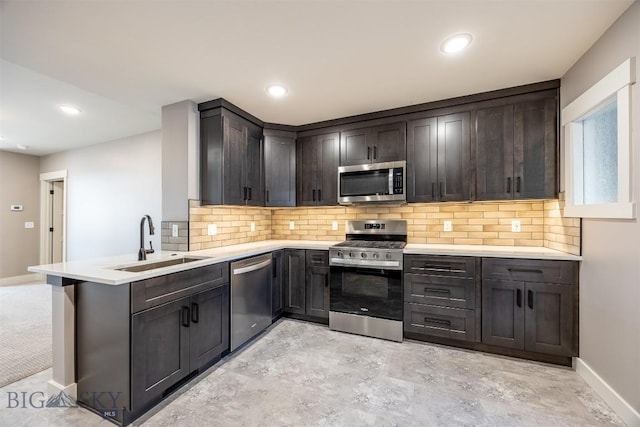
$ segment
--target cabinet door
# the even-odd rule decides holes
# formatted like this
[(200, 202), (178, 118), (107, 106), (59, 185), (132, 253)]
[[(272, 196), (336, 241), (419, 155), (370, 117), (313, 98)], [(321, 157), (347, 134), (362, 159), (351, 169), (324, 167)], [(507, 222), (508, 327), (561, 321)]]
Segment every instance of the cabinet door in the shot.
[(407, 202), (431, 202), (437, 200), (436, 192), (438, 159), (437, 156), (437, 118), (427, 118), (407, 123)]
[(201, 201), (203, 205), (217, 205), (222, 204), (223, 173), (222, 172), (223, 146), (223, 118), (219, 115), (202, 118), (200, 124), (200, 136), (201, 140), (200, 151), (200, 169)]
[(476, 163), (477, 179), (477, 200), (495, 200), (510, 199), (514, 198), (515, 186), (513, 167), (514, 163), (513, 122), (513, 105), (500, 106), (500, 107), (481, 109), (477, 111), (476, 132), (477, 159)]
[(223, 204), (240, 205), (245, 205), (245, 200), (244, 193), (246, 185), (244, 171), (247, 135), (247, 129), (243, 122), (232, 117), (225, 117), (223, 119), (223, 133), (224, 137), (223, 150), (224, 159), (223, 166), (224, 174), (223, 183)]
[(556, 163), (557, 137), (556, 124), (557, 120), (555, 99), (544, 99), (540, 100), (519, 103), (514, 106), (514, 117), (515, 197), (520, 199), (533, 198), (553, 198), (556, 194)]
[(265, 152), (265, 206), (296, 206), (296, 140), (292, 137), (276, 136), (266, 135), (264, 144)]
[(525, 331), (524, 312), (524, 282), (519, 282), (496, 280), (488, 280), (484, 279), (482, 285), (482, 343), (517, 349), (524, 349), (524, 335)]
[(131, 316), (131, 339), (132, 353), (131, 357), (132, 389), (132, 411), (136, 410), (155, 399), (160, 398), (165, 390), (189, 374), (190, 370), (189, 327), (189, 296), (176, 301), (146, 310)]
[(225, 351), (229, 349), (229, 285), (225, 284), (219, 287), (198, 293), (191, 296), (190, 317), (190, 364), (191, 370), (199, 368), (215, 360)]
[(285, 312), (299, 314), (305, 314), (306, 301), (305, 288), (305, 250), (290, 250), (288, 249), (284, 251), (284, 274), (285, 296)]
[(248, 189), (246, 204), (254, 206), (264, 206), (264, 179), (263, 156), (263, 140), (261, 128), (252, 125), (247, 127), (246, 155), (244, 172), (245, 174), (245, 185)]
[(470, 182), (471, 178), (470, 161), (471, 154), (470, 145), (470, 116), (469, 112), (465, 112), (438, 117), (438, 177), (437, 192), (439, 201), (449, 201), (470, 200)]
[(406, 160), (406, 127), (404, 122), (378, 126), (371, 128), (372, 158), (372, 163), (376, 163)]
[(340, 133), (340, 166), (356, 165), (370, 163), (373, 161), (373, 145), (371, 139), (371, 135), (370, 128), (365, 128), (341, 132)]
[(526, 291), (525, 324), (526, 328), (525, 341), (525, 350), (565, 356), (573, 356), (573, 286), (564, 284), (538, 283), (526, 282)]
[(283, 251), (276, 251), (272, 253), (272, 319), (274, 319), (281, 315), (284, 311), (284, 289), (283, 287), (284, 283), (283, 276), (284, 272), (283, 263)]
[(297, 178), (296, 187), (296, 198), (297, 206), (312, 206), (316, 204), (316, 192), (317, 184), (316, 180), (320, 157), (319, 146), (317, 137), (305, 137), (297, 139), (296, 150), (296, 174)]
[(306, 269), (306, 314), (311, 316), (328, 319), (329, 315), (329, 267), (309, 266)]
[(316, 191), (317, 205), (326, 206), (333, 206), (338, 204), (337, 199), (337, 176), (339, 152), (339, 133), (330, 134), (320, 135), (316, 137), (319, 153), (319, 161), (317, 169), (317, 184)]

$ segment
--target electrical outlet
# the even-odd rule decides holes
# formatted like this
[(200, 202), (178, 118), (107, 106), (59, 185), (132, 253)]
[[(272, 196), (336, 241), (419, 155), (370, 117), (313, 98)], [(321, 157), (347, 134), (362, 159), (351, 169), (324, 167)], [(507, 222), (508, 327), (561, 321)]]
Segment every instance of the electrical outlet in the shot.
[(251, 222), (250, 225), (250, 230), (251, 232), (255, 232), (256, 230), (255, 222)]
[(217, 225), (215, 224), (208, 224), (207, 231), (208, 229), (208, 235), (211, 236), (217, 235)]
[(179, 233), (178, 226), (178, 224), (172, 224), (172, 237), (178, 237)]
[(333, 221), (332, 224), (332, 229), (333, 231), (337, 231), (338, 229), (338, 221)]
[(24, 223), (24, 227), (27, 229), (33, 229), (35, 226), (34, 222), (29, 221), (31, 222), (26, 222)]
[(294, 230), (295, 228), (295, 222), (293, 221), (289, 221), (289, 230)]
[(444, 231), (447, 232), (451, 232), (452, 230), (452, 221), (444, 221)]
[(521, 221), (519, 220), (513, 220), (511, 226), (511, 231), (517, 233), (521, 232)]

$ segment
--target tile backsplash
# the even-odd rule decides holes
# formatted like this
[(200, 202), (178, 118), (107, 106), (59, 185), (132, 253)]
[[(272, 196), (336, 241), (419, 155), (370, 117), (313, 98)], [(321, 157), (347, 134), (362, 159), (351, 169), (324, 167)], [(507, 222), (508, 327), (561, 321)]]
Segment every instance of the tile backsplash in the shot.
[[(199, 206), (198, 201), (192, 201), (190, 211), (190, 249), (194, 250), (271, 239), (287, 239), (340, 241), (345, 239), (345, 220), (368, 219), (405, 219), (408, 225), (408, 242), (413, 243), (472, 245), (532, 246), (546, 247), (580, 255), (580, 219), (562, 218), (563, 201), (554, 199), (499, 202), (434, 203), (395, 205), (372, 205), (352, 207), (268, 208), (225, 206)], [(512, 220), (520, 220), (521, 232), (511, 233)], [(209, 224), (217, 224), (217, 235), (210, 237), (207, 233)], [(444, 221), (452, 221), (452, 231), (444, 231)], [(250, 229), (250, 222), (255, 223), (255, 232)], [(338, 224), (338, 230), (331, 230), (334, 222)], [(289, 228), (293, 221), (293, 231)]]

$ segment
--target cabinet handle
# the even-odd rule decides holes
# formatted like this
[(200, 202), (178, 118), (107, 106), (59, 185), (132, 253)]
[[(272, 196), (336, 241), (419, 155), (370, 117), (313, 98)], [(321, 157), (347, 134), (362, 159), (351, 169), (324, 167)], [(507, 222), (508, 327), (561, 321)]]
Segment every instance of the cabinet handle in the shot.
[(312, 191), (312, 199), (315, 203), (316, 199), (316, 191), (314, 188)]
[(269, 202), (269, 190), (266, 190), (266, 202)]
[(374, 145), (373, 148), (373, 158), (376, 159), (377, 159), (377, 146)]
[(446, 326), (450, 326), (451, 325), (451, 321), (447, 320), (425, 317), (424, 319), (425, 323), (433, 323), (442, 325)]
[(435, 182), (432, 182), (431, 190), (433, 191), (431, 191), (432, 199), (436, 200), (435, 199), (435, 184), (436, 186)]
[(272, 278), (277, 278), (277, 258), (272, 258)]
[(181, 311), (181, 320), (182, 326), (187, 327), (189, 327), (189, 307), (187, 306), (182, 306)]
[(507, 179), (507, 191), (505, 192), (510, 193), (511, 193), (511, 189), (512, 179), (513, 178), (509, 177)]
[(368, 145), (367, 150), (367, 158), (369, 161), (370, 157), (370, 148)]
[(248, 190), (249, 191), (248, 200), (251, 200), (252, 198), (252, 189), (250, 186)]
[(528, 290), (527, 293), (527, 303), (529, 308), (532, 309), (533, 309), (533, 292), (530, 290)]
[(530, 273), (543, 274), (543, 271), (539, 269), (531, 269), (513, 268), (507, 268), (508, 271), (512, 273)]
[(191, 321), (194, 323), (198, 323), (199, 319), (199, 305), (196, 303), (192, 303), (191, 310)]
[(316, 190), (318, 191), (318, 201), (322, 201), (322, 196), (321, 189)]
[(522, 307), (522, 291), (519, 289), (517, 289), (516, 294), (516, 303), (518, 307)]
[(439, 193), (441, 200), (444, 196), (444, 184), (445, 183), (441, 182), (439, 184)]
[(243, 200), (247, 200), (247, 187), (243, 187)]
[(518, 176), (516, 179), (516, 192), (519, 193), (521, 192), (521, 177)]
[(450, 290), (433, 288), (424, 288), (424, 292), (425, 294), (429, 292), (432, 293), (449, 294), (450, 294)]

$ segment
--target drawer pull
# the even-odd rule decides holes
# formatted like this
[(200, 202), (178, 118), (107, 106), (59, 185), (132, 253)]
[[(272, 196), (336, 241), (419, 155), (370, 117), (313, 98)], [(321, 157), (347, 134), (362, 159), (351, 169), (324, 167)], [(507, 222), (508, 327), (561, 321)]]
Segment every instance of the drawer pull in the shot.
[(189, 307), (187, 306), (182, 306), (181, 311), (181, 322), (182, 326), (187, 327), (189, 327)]
[(543, 274), (543, 271), (539, 269), (529, 269), (511, 268), (506, 269), (510, 272), (515, 273), (530, 273)]
[(424, 293), (433, 293), (448, 294), (446, 295), (450, 294), (450, 290), (445, 289), (429, 288), (424, 288)]
[(516, 303), (518, 307), (522, 307), (522, 291), (519, 289), (517, 289), (516, 294)]
[(528, 290), (527, 293), (527, 299), (528, 307), (531, 309), (533, 309), (533, 292), (530, 290)]
[(194, 323), (198, 323), (199, 321), (199, 305), (196, 303), (192, 303), (191, 306), (191, 322)]
[(447, 320), (434, 318), (426, 317), (424, 319), (425, 323), (432, 323), (441, 325), (445, 326), (449, 326), (451, 325), (451, 321)]

